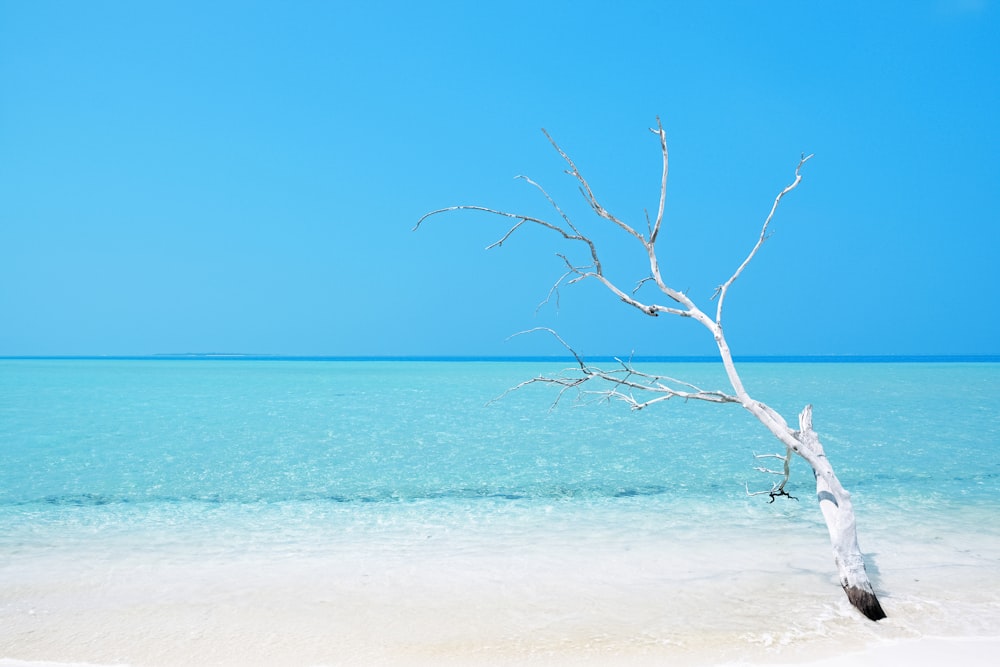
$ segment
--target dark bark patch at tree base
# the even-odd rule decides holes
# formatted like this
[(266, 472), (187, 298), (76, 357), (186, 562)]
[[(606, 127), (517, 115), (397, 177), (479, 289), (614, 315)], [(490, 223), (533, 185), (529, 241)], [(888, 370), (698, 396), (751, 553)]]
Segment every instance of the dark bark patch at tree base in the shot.
[(851, 604), (869, 619), (875, 621), (883, 619), (887, 617), (874, 593), (868, 590), (851, 586), (853, 587), (843, 587)]

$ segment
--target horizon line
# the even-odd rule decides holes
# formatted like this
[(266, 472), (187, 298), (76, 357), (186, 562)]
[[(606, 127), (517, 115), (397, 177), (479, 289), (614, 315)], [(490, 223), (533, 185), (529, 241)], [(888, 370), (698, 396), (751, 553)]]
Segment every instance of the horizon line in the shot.
[[(0, 360), (60, 360), (157, 361), (209, 360), (222, 361), (304, 361), (327, 362), (513, 362), (576, 362), (572, 355), (296, 355), (245, 353), (153, 353), (155, 354), (7, 355), (0, 354)], [(1000, 354), (807, 354), (803, 355), (737, 355), (732, 358), (736, 363), (878, 363), (975, 362), (981, 363), (1000, 362)], [(626, 360), (645, 363), (700, 363), (721, 362), (719, 355), (600, 355), (580, 356), (584, 359), (603, 362)]]

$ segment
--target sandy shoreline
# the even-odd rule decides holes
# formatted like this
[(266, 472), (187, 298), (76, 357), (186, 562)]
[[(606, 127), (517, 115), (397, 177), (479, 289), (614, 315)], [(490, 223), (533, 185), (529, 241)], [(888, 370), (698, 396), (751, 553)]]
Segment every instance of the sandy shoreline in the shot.
[(974, 637), (958, 638), (929, 637), (919, 639), (895, 641), (875, 645), (859, 653), (850, 653), (835, 657), (802, 664), (811, 667), (861, 667), (893, 665), (962, 665), (968, 667), (984, 667), (995, 664), (1000, 653), (1000, 637)]
[[(814, 660), (789, 662), (779, 659), (762, 662), (737, 659), (725, 662), (704, 661), (692, 656), (690, 661), (654, 652), (588, 655), (582, 651), (567, 647), (562, 651), (547, 651), (534, 655), (481, 657), (477, 659), (467, 654), (452, 656), (441, 654), (431, 657), (396, 655), (355, 662), (354, 658), (319, 662), (301, 662), (290, 656), (286, 660), (277, 655), (270, 664), (315, 666), (345, 664), (368, 665), (398, 665), (402, 667), (421, 667), (434, 664), (455, 664), (491, 666), (496, 665), (622, 665), (628, 667), (652, 667), (656, 665), (719, 665), (723, 667), (762, 667), (776, 665), (792, 667), (869, 667), (904, 664), (911, 665), (962, 665), (966, 667), (985, 667), (994, 665), (1000, 652), (1000, 637), (971, 637), (959, 638), (930, 637), (918, 639), (882, 642), (862, 650)], [(65, 662), (0, 658), (0, 667), (103, 667), (107, 666), (124, 667), (131, 663), (113, 663)], [(210, 664), (248, 664), (241, 660), (232, 662), (213, 660)], [(186, 664), (205, 664), (194, 662)]]
[[(460, 531), (438, 538), (421, 529), (387, 540), (358, 537), (309, 553), (294, 545), (243, 552), (171, 547), (100, 543), (62, 555), (47, 549), (20, 553), (0, 569), (0, 667), (83, 664), (151, 667), (162, 665), (472, 665), (563, 665), (686, 666), (813, 665), (823, 667), (876, 664), (993, 664), (1000, 648), (995, 622), (1000, 611), (996, 573), (963, 563), (943, 564), (914, 542), (900, 556), (882, 555), (880, 583), (889, 619), (876, 624), (859, 617), (836, 587), (825, 549), (809, 547), (809, 534), (754, 529), (753, 536), (733, 533), (729, 541), (705, 538), (704, 529), (635, 536), (591, 523), (562, 534), (532, 532), (530, 540), (507, 533)], [(740, 543), (738, 559), (727, 544)]]

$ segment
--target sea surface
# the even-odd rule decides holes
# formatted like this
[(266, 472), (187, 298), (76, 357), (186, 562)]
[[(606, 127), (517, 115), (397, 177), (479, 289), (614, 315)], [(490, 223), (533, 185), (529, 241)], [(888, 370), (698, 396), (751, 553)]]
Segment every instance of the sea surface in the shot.
[[(597, 396), (557, 395), (542, 384), (504, 393), (523, 380), (564, 369), (564, 361), (427, 361), (232, 359), (0, 359), (0, 659), (111, 664), (557, 664), (671, 660), (675, 665), (821, 658), (881, 642), (924, 637), (1000, 636), (1000, 362), (744, 363), (740, 371), (750, 393), (782, 413), (792, 425), (807, 402), (833, 467), (854, 498), (860, 542), (888, 619), (876, 625), (853, 613), (839, 587), (809, 468), (794, 460), (790, 500), (750, 494), (772, 483), (756, 466), (777, 467), (775, 460), (753, 457), (782, 450), (771, 434), (738, 406), (672, 400), (639, 412)], [(726, 389), (722, 368), (712, 363), (650, 362), (643, 367), (712, 388)]]

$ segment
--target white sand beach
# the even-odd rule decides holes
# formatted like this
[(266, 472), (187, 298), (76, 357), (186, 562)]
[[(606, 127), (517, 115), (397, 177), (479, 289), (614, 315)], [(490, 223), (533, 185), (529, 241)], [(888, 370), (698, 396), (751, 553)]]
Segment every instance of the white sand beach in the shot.
[(0, 667), (46, 664), (155, 665), (776, 665), (995, 664), (1000, 638), (995, 634), (1000, 611), (999, 574), (976, 570), (967, 563), (935, 563), (933, 550), (909, 542), (904, 553), (881, 555), (879, 583), (889, 618), (877, 624), (858, 617), (836, 586), (825, 546), (808, 534), (783, 536), (762, 527), (754, 544), (735, 532), (723, 543), (686, 531), (635, 538), (629, 525), (620, 530), (597, 523), (589, 534), (579, 523), (564, 532), (517, 534), (493, 525), (488, 532), (454, 530), (440, 535), (426, 525), (395, 532), (391, 539), (359, 536), (315, 550), (300, 544), (241, 546), (242, 553), (214, 544), (162, 548), (149, 535), (146, 548), (136, 543), (78, 545), (77, 555), (36, 553), (10, 559), (2, 569), (3, 597), (0, 616)]

